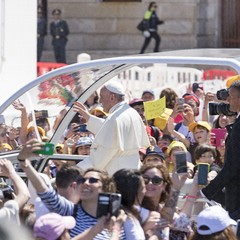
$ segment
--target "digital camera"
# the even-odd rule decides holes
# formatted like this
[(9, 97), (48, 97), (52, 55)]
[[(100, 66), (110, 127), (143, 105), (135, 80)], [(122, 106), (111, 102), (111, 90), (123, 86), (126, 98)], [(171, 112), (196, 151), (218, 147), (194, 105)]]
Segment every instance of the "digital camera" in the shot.
[(217, 91), (216, 95), (218, 100), (227, 100), (227, 98), (229, 95), (229, 93), (228, 89), (220, 89), (222, 90)]
[(232, 112), (230, 109), (230, 105), (225, 103), (216, 103), (210, 102), (209, 105), (209, 114), (212, 115), (218, 115), (222, 114), (226, 116), (232, 116), (237, 114), (236, 112)]
[(121, 194), (115, 193), (99, 193), (98, 199), (97, 214), (97, 218), (99, 218), (102, 216), (104, 216), (110, 214), (111, 216), (115, 216), (117, 217), (119, 213), (119, 209), (121, 205)]

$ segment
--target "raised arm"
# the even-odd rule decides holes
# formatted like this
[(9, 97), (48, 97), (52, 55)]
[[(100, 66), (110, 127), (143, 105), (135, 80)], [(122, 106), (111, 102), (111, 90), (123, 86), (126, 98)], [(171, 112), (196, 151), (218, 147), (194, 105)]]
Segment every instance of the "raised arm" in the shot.
[(20, 209), (21, 208), (27, 203), (27, 202), (30, 198), (30, 194), (27, 187), (25, 183), (22, 179), (16, 172), (12, 164), (9, 160), (5, 159), (0, 159), (0, 176), (8, 177), (8, 178), (12, 180), (14, 187), (15, 192), (15, 196), (14, 200), (18, 203)]
[(38, 173), (32, 165), (30, 161), (29, 160), (30, 157), (35, 156), (39, 156), (33, 152), (40, 150), (43, 145), (44, 147), (44, 143), (40, 143), (35, 139), (30, 139), (24, 146), (20, 152), (18, 156), (18, 159), (21, 167), (24, 171), (36, 190), (36, 192), (41, 193), (43, 193), (47, 191), (48, 189), (48, 187), (44, 181), (39, 175)]
[(16, 101), (14, 101), (13, 104), (12, 104), (15, 109), (21, 111), (21, 126), (19, 136), (21, 143), (21, 144), (25, 144), (27, 140), (27, 127), (29, 123), (27, 115), (27, 112), (25, 106), (18, 100)]
[(170, 117), (169, 118), (167, 124), (168, 131), (169, 131), (171, 135), (172, 135), (176, 138), (180, 140), (179, 141), (183, 142), (186, 147), (189, 148), (190, 144), (190, 142), (187, 138), (186, 139), (184, 135), (180, 133), (175, 130), (174, 129), (174, 119)]
[(74, 102), (73, 108), (74, 112), (78, 112), (81, 116), (82, 115), (85, 120), (88, 121), (90, 117), (90, 114), (87, 109), (82, 103), (78, 102)]

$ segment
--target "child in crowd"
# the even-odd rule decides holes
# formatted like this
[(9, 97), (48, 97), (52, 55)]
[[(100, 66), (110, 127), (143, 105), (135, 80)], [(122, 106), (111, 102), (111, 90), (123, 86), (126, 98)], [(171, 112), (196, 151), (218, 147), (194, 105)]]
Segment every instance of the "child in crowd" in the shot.
[(171, 173), (176, 169), (175, 156), (175, 152), (178, 151), (184, 151), (186, 154), (187, 159), (189, 167), (193, 168), (192, 164), (191, 163), (191, 157), (185, 146), (182, 142), (178, 141), (172, 141), (172, 142), (168, 147), (166, 151), (167, 158), (166, 159), (166, 164), (170, 173)]
[(194, 154), (196, 163), (198, 164), (201, 163), (208, 163), (210, 166), (209, 175), (208, 173), (209, 179), (210, 180), (211, 180), (220, 172), (221, 168), (215, 161), (216, 157), (216, 151), (215, 147), (212, 146), (207, 144), (202, 144), (196, 147)]
[(210, 141), (210, 135), (211, 127), (208, 122), (204, 121), (200, 121), (191, 123), (189, 126), (189, 131), (193, 132), (194, 138), (196, 142), (194, 143), (192, 143), (185, 137), (180, 133), (175, 130), (174, 129), (174, 122), (172, 118), (169, 118), (168, 123), (168, 129), (171, 134), (176, 138), (183, 142), (184, 144), (187, 148), (191, 155), (192, 161), (192, 162), (195, 166), (196, 163), (194, 157), (194, 152), (197, 146), (203, 143), (209, 143)]
[(146, 154), (144, 156), (143, 160), (143, 164), (152, 163), (161, 164), (165, 165), (165, 158), (163, 153), (161, 149), (157, 146), (149, 146), (146, 150)]

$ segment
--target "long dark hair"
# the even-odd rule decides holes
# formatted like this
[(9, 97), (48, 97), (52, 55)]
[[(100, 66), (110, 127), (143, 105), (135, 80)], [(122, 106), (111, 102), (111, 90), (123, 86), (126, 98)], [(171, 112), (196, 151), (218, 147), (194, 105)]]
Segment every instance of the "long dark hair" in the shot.
[[(163, 178), (166, 185), (165, 189), (164, 193), (163, 191), (159, 200), (159, 203), (165, 203), (165, 202), (169, 195), (171, 188), (172, 183), (168, 170), (165, 166), (160, 164), (148, 163), (149, 164), (145, 164), (141, 167), (140, 171), (142, 175), (147, 171), (150, 169), (156, 168), (157, 169), (161, 172)], [(158, 206), (155, 206), (150, 198), (145, 196), (143, 200), (142, 206), (150, 210), (155, 211), (157, 210)]]
[[(129, 210), (133, 215), (139, 219), (139, 215), (134, 207), (134, 204), (138, 195), (138, 193), (140, 186), (141, 179), (141, 175), (140, 171), (136, 170), (128, 169), (121, 169), (114, 173), (113, 178), (115, 182), (117, 190), (122, 196), (122, 206)], [(138, 204), (141, 205), (141, 203)]]

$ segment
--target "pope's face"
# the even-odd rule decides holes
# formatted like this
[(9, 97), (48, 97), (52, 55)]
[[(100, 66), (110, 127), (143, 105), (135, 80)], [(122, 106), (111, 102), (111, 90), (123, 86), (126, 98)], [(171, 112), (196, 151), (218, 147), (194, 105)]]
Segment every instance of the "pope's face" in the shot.
[(102, 87), (100, 91), (100, 102), (102, 105), (104, 111), (108, 113), (112, 106), (111, 101), (111, 95), (112, 93), (105, 88), (107, 87)]

